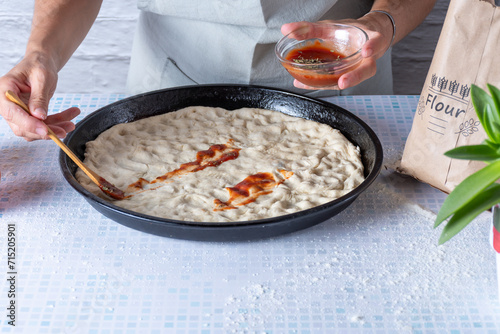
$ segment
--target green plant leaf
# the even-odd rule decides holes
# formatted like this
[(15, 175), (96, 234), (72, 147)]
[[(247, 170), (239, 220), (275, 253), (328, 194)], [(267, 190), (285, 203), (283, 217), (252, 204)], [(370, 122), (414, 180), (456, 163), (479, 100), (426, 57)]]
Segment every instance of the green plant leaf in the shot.
[(489, 145), (485, 144), (480, 144), (478, 145), (473, 145), (463, 146), (457, 147), (444, 153), (445, 156), (456, 159), (472, 160), (479, 161), (493, 161), (500, 158), (500, 153), (494, 148)]
[(492, 132), (490, 126), (489, 120), (485, 120), (485, 114), (489, 113), (488, 109), (489, 110), (495, 110), (495, 104), (491, 96), (489, 96), (483, 89), (473, 84), (471, 86), (471, 100), (472, 102), (479, 120), (490, 140), (497, 142), (493, 139)]
[(486, 188), (500, 178), (500, 160), (497, 160), (464, 179), (446, 198), (436, 218), (435, 227), (439, 226), (442, 222), (464, 206)]
[(496, 205), (492, 208), (493, 218), (492, 216), (493, 222), (493, 224), (496, 230), (499, 231), (500, 229), (500, 206)]
[(487, 84), (490, 93), (495, 105), (495, 107), (493, 111), (493, 118), (492, 118), (494, 122), (497, 126), (500, 126), (500, 90), (496, 87), (490, 84)]
[(494, 149), (498, 151), (500, 155), (500, 144), (495, 143), (488, 139), (485, 139), (482, 143), (482, 144), (487, 145)]
[(480, 214), (484, 211), (489, 209), (500, 202), (500, 184), (493, 184), (475, 197), (460, 209), (456, 211), (445, 226), (439, 239), (439, 244), (442, 244), (447, 241), (458, 233)]
[(492, 133), (495, 138), (495, 142), (496, 144), (500, 144), (500, 122), (490, 122), (490, 125)]
[(489, 105), (485, 105), (485, 111), (483, 117), (484, 122), (483, 127), (488, 135), (489, 139), (493, 142), (497, 144), (500, 144), (500, 131), (499, 124), (495, 122), (494, 118), (495, 116), (494, 115), (495, 111), (493, 111)]
[(449, 218), (439, 240), (440, 245), (458, 233), (483, 211), (495, 205), (500, 203), (500, 184), (494, 182), (500, 179), (500, 89), (488, 84), (487, 85), (490, 94), (474, 84), (471, 87), (471, 100), (479, 120), (488, 137), (481, 145), (474, 145), (458, 147), (445, 153), (450, 158), (484, 161), (487, 165), (461, 182), (448, 196), (444, 202), (436, 218), (434, 226), (436, 227)]

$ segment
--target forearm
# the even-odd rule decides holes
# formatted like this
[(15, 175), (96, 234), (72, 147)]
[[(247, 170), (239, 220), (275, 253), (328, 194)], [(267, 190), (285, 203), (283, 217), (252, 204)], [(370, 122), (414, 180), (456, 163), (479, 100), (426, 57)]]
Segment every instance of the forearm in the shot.
[[(431, 11), (437, 0), (376, 0), (371, 10), (382, 10), (388, 12), (393, 16), (397, 28), (393, 44), (396, 43), (402, 39), (424, 21), (424, 20)], [(390, 32), (390, 36), (392, 36), (392, 22), (383, 14), (378, 16), (377, 19), (380, 25), (385, 27), (386, 32)]]
[(86, 36), (96, 18), (103, 0), (36, 0), (35, 5), (31, 31), (26, 50), (26, 54), (36, 53), (48, 57), (53, 60), (55, 66), (58, 72), (62, 68)]

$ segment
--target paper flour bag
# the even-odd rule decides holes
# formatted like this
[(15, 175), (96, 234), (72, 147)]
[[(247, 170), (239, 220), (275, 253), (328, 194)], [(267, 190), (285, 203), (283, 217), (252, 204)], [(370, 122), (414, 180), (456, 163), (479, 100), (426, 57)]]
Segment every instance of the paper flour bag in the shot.
[(470, 99), (470, 88), (472, 83), (486, 90), (487, 82), (500, 88), (500, 11), (493, 0), (451, 0), (444, 24), (420, 98), (411, 130), (402, 157), (400, 171), (448, 193), (466, 177), (485, 165), (481, 162), (458, 160), (445, 157), (443, 153), (458, 146), (479, 144), (485, 139), (486, 135), (478, 120)]

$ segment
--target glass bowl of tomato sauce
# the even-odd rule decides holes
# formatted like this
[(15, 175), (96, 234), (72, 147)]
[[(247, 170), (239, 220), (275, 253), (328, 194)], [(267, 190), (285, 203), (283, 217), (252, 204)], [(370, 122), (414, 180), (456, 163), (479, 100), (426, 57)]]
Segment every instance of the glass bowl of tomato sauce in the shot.
[(279, 60), (286, 70), (296, 79), (306, 85), (317, 88), (328, 87), (334, 87), (338, 84), (338, 80), (341, 75), (354, 69), (359, 65), (362, 59), (361, 54), (361, 49), (368, 39), (366, 32), (358, 27), (342, 24), (316, 23), (307, 23), (282, 38), (275, 46), (275, 52)]

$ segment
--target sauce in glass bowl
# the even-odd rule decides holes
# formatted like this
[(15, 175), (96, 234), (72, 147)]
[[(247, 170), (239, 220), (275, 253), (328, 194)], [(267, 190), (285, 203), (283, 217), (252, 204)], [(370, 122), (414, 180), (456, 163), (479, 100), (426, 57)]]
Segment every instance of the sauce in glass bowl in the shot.
[[(284, 65), (290, 74), (299, 81), (307, 85), (315, 87), (337, 86), (339, 77), (346, 72), (338, 73), (331, 73), (327, 71), (321, 72), (321, 64), (340, 62), (345, 56), (317, 40), (312, 44), (307, 45), (291, 50), (284, 58), (296, 64), (307, 65), (301, 67)], [(316, 67), (319, 71), (314, 71)]]
[(340, 76), (356, 68), (362, 60), (361, 49), (368, 38), (366, 33), (358, 27), (340, 24), (320, 24), (310, 23), (309, 25), (302, 27), (282, 38), (276, 45), (275, 52), (282, 65), (294, 78), (306, 85), (319, 88), (337, 86)]

